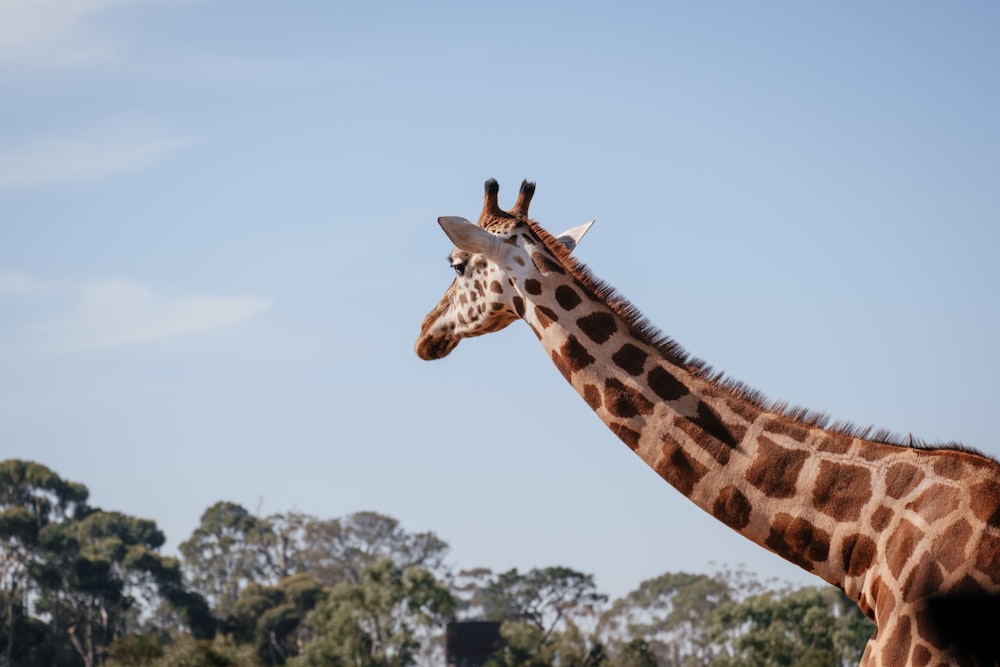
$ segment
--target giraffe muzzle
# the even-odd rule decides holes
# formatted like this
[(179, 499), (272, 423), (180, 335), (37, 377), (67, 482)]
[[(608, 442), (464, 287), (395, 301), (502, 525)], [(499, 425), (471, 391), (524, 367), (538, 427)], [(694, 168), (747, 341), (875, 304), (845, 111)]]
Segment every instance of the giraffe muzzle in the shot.
[(415, 345), (415, 351), (419, 358), (428, 361), (440, 359), (446, 356), (457, 346), (459, 339), (446, 336), (435, 336), (422, 334), (418, 339)]

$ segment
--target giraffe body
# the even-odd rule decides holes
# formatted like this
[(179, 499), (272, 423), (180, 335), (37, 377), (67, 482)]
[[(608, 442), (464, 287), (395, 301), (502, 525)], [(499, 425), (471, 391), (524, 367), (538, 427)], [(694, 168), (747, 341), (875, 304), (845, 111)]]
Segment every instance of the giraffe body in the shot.
[(667, 482), (714, 517), (751, 540), (843, 589), (877, 625), (861, 663), (866, 666), (1000, 665), (1000, 464), (984, 456), (955, 447), (927, 448), (907, 446), (881, 434), (844, 427), (828, 427), (822, 416), (769, 403), (758, 394), (713, 372), (650, 327), (633, 307), (578, 263), (570, 253), (589, 224), (555, 238), (526, 216), (535, 185), (525, 182), (515, 206), (507, 213), (497, 203), (498, 184), (490, 179), (478, 226), (458, 217), (438, 220), (456, 246), (449, 259), (458, 274), (439, 304), (426, 316), (415, 349), (422, 359), (447, 356), (461, 339), (496, 331), (519, 319), (528, 324), (559, 371), (611, 430)]

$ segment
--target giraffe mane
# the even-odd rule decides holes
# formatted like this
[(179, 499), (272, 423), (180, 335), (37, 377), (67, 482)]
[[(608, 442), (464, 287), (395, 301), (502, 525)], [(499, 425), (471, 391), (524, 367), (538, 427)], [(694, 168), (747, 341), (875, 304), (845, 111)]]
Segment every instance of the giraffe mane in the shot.
[(835, 434), (895, 446), (929, 450), (954, 450), (993, 459), (982, 452), (957, 442), (928, 443), (911, 435), (903, 436), (887, 429), (870, 426), (861, 426), (842, 420), (832, 421), (828, 414), (767, 397), (765, 393), (712, 368), (707, 362), (691, 355), (678, 343), (659, 329), (634, 305), (618, 292), (615, 288), (599, 278), (565, 246), (535, 220), (525, 217), (520, 218), (546, 248), (583, 288), (605, 304), (623, 320), (633, 336), (657, 350), (667, 362), (684, 369), (722, 391), (759, 409), (806, 427), (817, 428)]

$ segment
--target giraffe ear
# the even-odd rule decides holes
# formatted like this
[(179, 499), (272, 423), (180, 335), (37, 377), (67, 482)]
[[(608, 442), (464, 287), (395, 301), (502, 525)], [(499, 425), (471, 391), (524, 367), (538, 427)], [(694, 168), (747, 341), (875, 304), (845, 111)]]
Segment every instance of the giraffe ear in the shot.
[(567, 230), (557, 236), (557, 240), (563, 244), (570, 251), (574, 250), (580, 241), (593, 225), (596, 220), (592, 220), (586, 223)]
[(438, 222), (446, 234), (457, 247), (470, 253), (484, 254), (488, 257), (495, 258), (499, 256), (502, 245), (502, 241), (495, 235), (461, 217), (453, 216), (438, 217)]

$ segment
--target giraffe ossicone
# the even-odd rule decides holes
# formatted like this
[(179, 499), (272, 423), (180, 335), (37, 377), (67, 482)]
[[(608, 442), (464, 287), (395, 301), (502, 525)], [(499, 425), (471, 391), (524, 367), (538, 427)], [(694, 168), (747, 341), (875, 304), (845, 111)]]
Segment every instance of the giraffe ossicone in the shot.
[(530, 327), (558, 370), (611, 431), (667, 482), (711, 515), (754, 542), (842, 589), (875, 623), (877, 629), (862, 658), (863, 666), (1000, 665), (1000, 463), (959, 446), (919, 447), (866, 430), (829, 425), (823, 416), (766, 401), (760, 394), (715, 373), (650, 326), (631, 304), (591, 274), (571, 253), (592, 222), (554, 237), (527, 215), (535, 184), (525, 181), (510, 212), (499, 208), (497, 181), (486, 181), (483, 209), (477, 224), (451, 216), (438, 221), (455, 246), (448, 260), (457, 275), (439, 303), (426, 315), (415, 348), (421, 359), (438, 359), (450, 354), (461, 339), (495, 332), (521, 319)]

